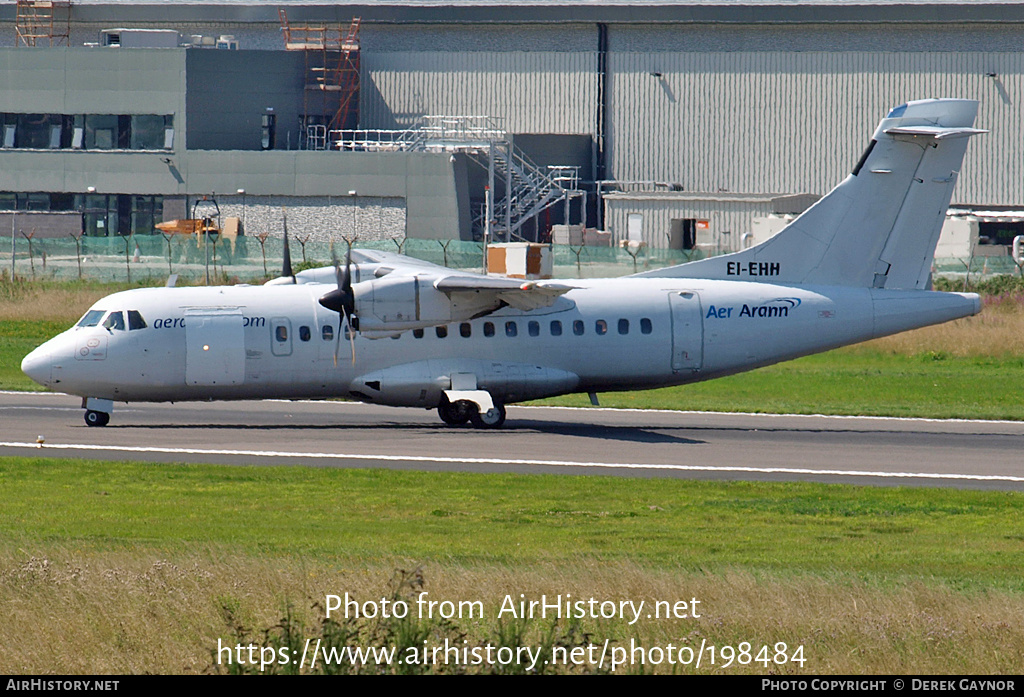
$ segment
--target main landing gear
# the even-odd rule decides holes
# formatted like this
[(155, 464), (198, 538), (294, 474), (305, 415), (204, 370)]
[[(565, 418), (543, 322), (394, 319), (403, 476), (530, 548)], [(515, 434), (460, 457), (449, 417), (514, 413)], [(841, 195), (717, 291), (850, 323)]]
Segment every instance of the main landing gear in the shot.
[(505, 406), (496, 402), (491, 409), (481, 412), (478, 405), (468, 400), (458, 400), (452, 403), (445, 400), (438, 406), (438, 413), (443, 422), (451, 426), (456, 426), (471, 422), (475, 428), (484, 429), (494, 429), (499, 428), (505, 423), (506, 413)]

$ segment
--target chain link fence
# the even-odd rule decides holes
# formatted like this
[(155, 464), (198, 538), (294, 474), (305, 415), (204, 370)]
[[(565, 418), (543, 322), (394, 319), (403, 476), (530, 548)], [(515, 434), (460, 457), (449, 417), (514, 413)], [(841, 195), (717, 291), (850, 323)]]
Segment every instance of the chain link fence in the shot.
[[(280, 275), (282, 269), (283, 239), (260, 236), (240, 236), (234, 241), (222, 237), (205, 245), (201, 237), (188, 235), (109, 237), (29, 238), (23, 235), (0, 245), (0, 274), (19, 278), (66, 280), (83, 279), (124, 282), (165, 281), (172, 273), (187, 283), (216, 283), (261, 282)], [(707, 256), (699, 250), (688, 251), (552, 245), (554, 278), (589, 278), (612, 277), (680, 264)], [(412, 257), (453, 268), (479, 272), (483, 269), (484, 251), (481, 243), (453, 240), (396, 239), (355, 242), (353, 247), (403, 253)], [(970, 259), (938, 259), (935, 266), (936, 275), (973, 278), (992, 275), (1021, 273), (1010, 256), (977, 256)], [(331, 243), (309, 240), (304, 243), (291, 239), (290, 247), (294, 270), (331, 264)], [(343, 259), (347, 243), (342, 238), (333, 242), (338, 257)]]

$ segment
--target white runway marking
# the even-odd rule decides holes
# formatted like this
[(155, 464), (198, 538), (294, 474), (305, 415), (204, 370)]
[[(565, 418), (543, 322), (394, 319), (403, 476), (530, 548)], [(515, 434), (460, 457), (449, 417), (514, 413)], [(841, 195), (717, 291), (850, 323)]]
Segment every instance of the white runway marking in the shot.
[(345, 459), (387, 462), (430, 462), (456, 464), (478, 464), (511, 465), (530, 467), (568, 467), (579, 468), (656, 470), (690, 472), (780, 474), (863, 477), (893, 479), (924, 479), (954, 481), (1024, 482), (1024, 477), (1008, 475), (976, 475), (952, 473), (890, 472), (775, 467), (723, 466), (716, 467), (689, 465), (589, 462), (549, 460), (398, 455), (392, 455), (215, 449), (150, 447), (83, 444), (47, 444), (40, 449), (36, 443), (20, 442), (0, 442), (0, 447), (25, 448), (54, 451), (69, 450), (87, 450), (103, 452), (129, 452), (167, 454), (241, 456), (258, 458), (265, 457), (283, 457), (299, 459)]

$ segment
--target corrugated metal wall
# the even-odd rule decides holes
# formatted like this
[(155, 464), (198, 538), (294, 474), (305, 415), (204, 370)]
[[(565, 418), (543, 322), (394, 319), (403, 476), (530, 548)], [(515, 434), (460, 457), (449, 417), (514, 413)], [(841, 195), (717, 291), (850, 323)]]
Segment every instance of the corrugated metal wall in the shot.
[(741, 238), (744, 233), (750, 232), (752, 219), (756, 216), (768, 216), (772, 211), (772, 201), (763, 199), (719, 200), (680, 200), (637, 197), (633, 198), (627, 195), (616, 195), (605, 198), (605, 228), (613, 233), (613, 245), (627, 238), (627, 223), (629, 214), (639, 214), (643, 216), (642, 237), (650, 249), (667, 249), (672, 219), (689, 219), (708, 220), (708, 230), (697, 230), (697, 243), (702, 250), (717, 252), (741, 250)]
[[(980, 99), (978, 126), (993, 132), (972, 142), (954, 201), (993, 204), (1016, 204), (1024, 201), (1024, 149), (1022, 99), (1024, 92), (1024, 53), (828, 52), (611, 52), (610, 57), (611, 85), (608, 154), (611, 177), (622, 180), (655, 180), (679, 183), (687, 191), (825, 194), (853, 168), (878, 120), (892, 107), (909, 100), (942, 96)], [(363, 128), (401, 128), (425, 114), (484, 114), (503, 118), (509, 131), (524, 133), (594, 133), (596, 120), (597, 60), (594, 52), (366, 52), (361, 109)]]
[(597, 84), (595, 76), (597, 58), (594, 52), (364, 52), (360, 101), (361, 129), (403, 128), (413, 124), (418, 117), (428, 114), (459, 115), (488, 115), (503, 118), (505, 128), (515, 133), (591, 134), (595, 130)]
[(1024, 201), (1024, 176), (1021, 99), (1024, 94), (1024, 53), (765, 53), (612, 53), (609, 61), (612, 69), (611, 171), (618, 179), (654, 179), (677, 182), (689, 191), (778, 192), (826, 193), (852, 169), (876, 124), (888, 109), (909, 100), (934, 97), (974, 98), (982, 101), (977, 126), (993, 131), (972, 141), (954, 201), (1009, 204)]

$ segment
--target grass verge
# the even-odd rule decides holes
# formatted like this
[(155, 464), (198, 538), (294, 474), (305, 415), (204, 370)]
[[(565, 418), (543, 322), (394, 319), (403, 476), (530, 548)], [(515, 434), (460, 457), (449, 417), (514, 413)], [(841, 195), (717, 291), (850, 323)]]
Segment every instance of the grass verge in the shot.
[[(480, 601), (483, 617), (419, 618), (407, 627), (342, 624), (351, 642), (383, 640), (374, 631), (409, 632), (434, 646), (446, 637), (475, 646), (490, 642), (581, 645), (589, 641), (654, 646), (712, 643), (804, 646), (805, 666), (785, 665), (784, 673), (1015, 673), (1024, 644), (1024, 514), (1024, 499), (1017, 493), (803, 484), (731, 483), (577, 477), (294, 468), (193, 466), (10, 458), (0, 461), (0, 486), (6, 494), (0, 517), (0, 601), (12, 614), (0, 638), (10, 672), (212, 672), (228, 669), (213, 658), (217, 641), (278, 646), (297, 637), (343, 636), (324, 622), (324, 595), (349, 593), (361, 602), (429, 593), (430, 600)], [(701, 618), (643, 619), (632, 626), (618, 619), (519, 620), (497, 615), (506, 594), (516, 600), (568, 594), (580, 599), (665, 601), (700, 600)], [(694, 672), (694, 665), (645, 665), (659, 672)], [(726, 672), (768, 672), (767, 665), (732, 665)], [(25, 642), (25, 626), (33, 626), (33, 641)]]

